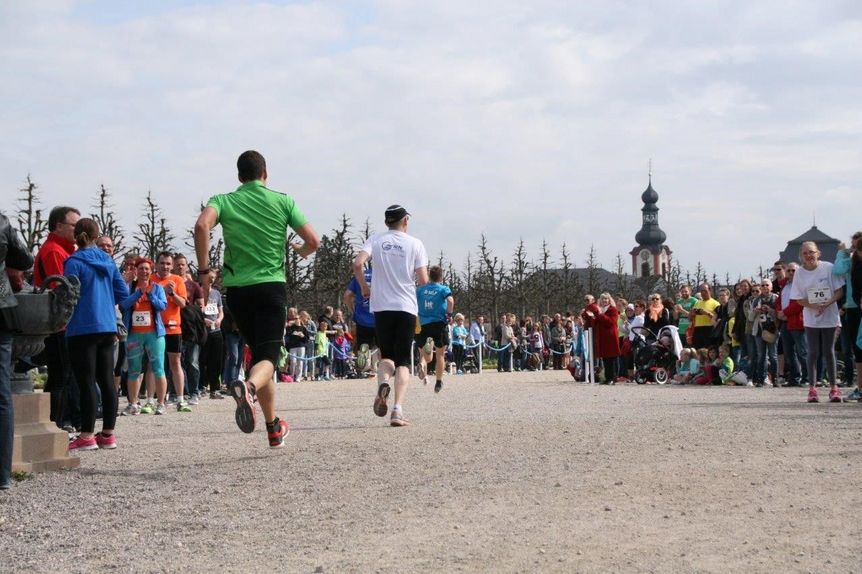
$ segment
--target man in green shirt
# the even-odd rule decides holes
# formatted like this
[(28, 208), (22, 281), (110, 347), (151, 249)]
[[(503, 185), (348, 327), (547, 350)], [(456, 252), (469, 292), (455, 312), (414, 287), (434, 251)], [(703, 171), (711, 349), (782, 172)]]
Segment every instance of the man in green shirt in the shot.
[(696, 298), (692, 296), (690, 285), (683, 285), (680, 289), (680, 296), (674, 307), (673, 314), (674, 319), (678, 321), (678, 330), (680, 338), (684, 341), (686, 340), (686, 332), (690, 324), (689, 313), (697, 302)]
[(264, 414), (270, 448), (282, 447), (290, 426), (275, 415), (275, 390), (273, 376), (282, 344), (286, 316), (285, 265), (287, 228), (291, 227), (305, 243), (293, 243), (289, 246), (305, 259), (319, 247), (319, 238), (291, 197), (266, 188), (267, 172), (265, 160), (257, 151), (245, 151), (237, 160), (238, 178), (242, 185), (232, 192), (211, 197), (196, 223), (194, 233), (199, 275), (209, 272), (209, 232), (221, 223), (225, 245), (223, 279), (226, 290), (226, 302), (244, 339), (252, 351), (252, 365), (246, 380), (226, 381), (237, 404), (235, 419), (242, 432), (253, 433), (256, 424), (254, 400), (255, 395)]

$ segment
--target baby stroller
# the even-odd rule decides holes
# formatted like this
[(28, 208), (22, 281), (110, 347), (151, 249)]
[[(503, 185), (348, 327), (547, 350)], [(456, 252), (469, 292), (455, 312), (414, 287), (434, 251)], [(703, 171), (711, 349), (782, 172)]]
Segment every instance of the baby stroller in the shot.
[(478, 347), (465, 347), (462, 369), (464, 373), (479, 374)]
[(632, 346), (633, 357), (634, 361), (635, 381), (639, 384), (653, 383), (662, 384), (668, 383), (682, 349), (677, 327), (671, 326), (662, 327), (657, 334), (652, 333), (647, 327), (638, 326), (633, 328), (635, 336)]

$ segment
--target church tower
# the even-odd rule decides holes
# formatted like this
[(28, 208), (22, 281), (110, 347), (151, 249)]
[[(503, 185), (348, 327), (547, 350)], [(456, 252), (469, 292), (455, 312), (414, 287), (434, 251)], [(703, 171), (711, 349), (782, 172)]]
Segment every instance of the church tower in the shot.
[(648, 186), (641, 197), (643, 203), (642, 212), (642, 226), (635, 236), (637, 244), (630, 253), (632, 257), (632, 275), (637, 278), (643, 277), (658, 276), (666, 279), (670, 270), (672, 250), (665, 245), (666, 235), (660, 228), (658, 222), (658, 208), (657, 204), (659, 196), (652, 186), (650, 173)]

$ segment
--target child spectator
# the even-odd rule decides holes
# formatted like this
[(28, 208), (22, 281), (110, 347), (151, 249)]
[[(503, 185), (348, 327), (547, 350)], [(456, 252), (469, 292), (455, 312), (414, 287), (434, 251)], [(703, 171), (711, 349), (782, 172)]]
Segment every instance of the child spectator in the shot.
[(678, 384), (688, 384), (692, 379), (700, 370), (700, 364), (696, 356), (696, 350), (687, 348), (682, 351), (680, 359), (677, 363), (677, 371), (673, 378), (673, 383)]
[(318, 325), (318, 330), (315, 336), (315, 348), (317, 375), (317, 380), (331, 380), (330, 369), (330, 362), (328, 354), (328, 344), (327, 331), (329, 326), (326, 320), (321, 320)]
[(340, 379), (346, 377), (347, 367), (347, 359), (349, 351), (349, 343), (343, 328), (340, 325), (335, 327), (335, 336), (332, 341), (333, 349), (333, 373), (335, 377)]
[(711, 384), (717, 373), (716, 367), (714, 363), (718, 354), (715, 348), (702, 348), (697, 351), (698, 359), (700, 363), (700, 371), (692, 380), (693, 384), (700, 385), (706, 385)]

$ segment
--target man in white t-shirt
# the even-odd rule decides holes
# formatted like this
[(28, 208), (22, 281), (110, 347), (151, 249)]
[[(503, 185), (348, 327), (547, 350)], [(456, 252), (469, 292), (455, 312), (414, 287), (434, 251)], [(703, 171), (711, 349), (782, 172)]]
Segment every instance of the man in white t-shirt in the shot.
[[(370, 310), (374, 314), (376, 336), (381, 358), (378, 367), (378, 390), (372, 407), (376, 415), (382, 417), (386, 415), (388, 410), (387, 400), (390, 390), (389, 380), (394, 377), (394, 403), (390, 419), (391, 426), (407, 426), (410, 422), (403, 416), (402, 405), (409, 381), (411, 353), (418, 312), (416, 286), (428, 283), (428, 257), (422, 242), (406, 233), (410, 214), (401, 205), (392, 205), (385, 211), (385, 220), (388, 230), (382, 233), (375, 234), (368, 239), (353, 262), (354, 277), (360, 286), (363, 296), (369, 297)], [(369, 258), (374, 262), (374, 278), (371, 289), (365, 279), (364, 267)]]

